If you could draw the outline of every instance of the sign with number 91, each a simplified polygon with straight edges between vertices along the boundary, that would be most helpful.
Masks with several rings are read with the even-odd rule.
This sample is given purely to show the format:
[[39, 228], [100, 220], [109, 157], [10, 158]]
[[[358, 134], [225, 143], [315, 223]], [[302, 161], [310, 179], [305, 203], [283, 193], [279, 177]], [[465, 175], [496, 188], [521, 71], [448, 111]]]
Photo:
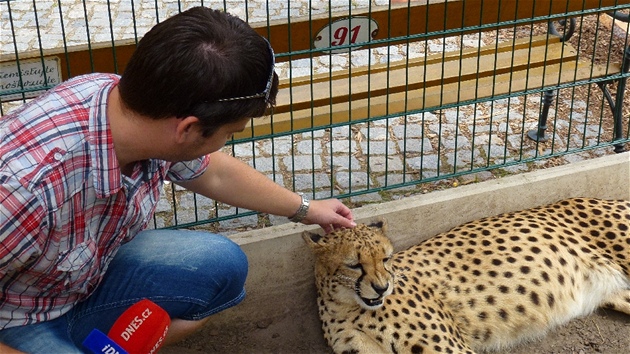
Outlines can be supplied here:
[[378, 24], [369, 17], [358, 16], [356, 17], [350, 17], [339, 19], [326, 26], [319, 31], [315, 37], [313, 44], [315, 48], [323, 50], [328, 53], [343, 53], [360, 47], [352, 45], [368, 42], [376, 36], [378, 32]]

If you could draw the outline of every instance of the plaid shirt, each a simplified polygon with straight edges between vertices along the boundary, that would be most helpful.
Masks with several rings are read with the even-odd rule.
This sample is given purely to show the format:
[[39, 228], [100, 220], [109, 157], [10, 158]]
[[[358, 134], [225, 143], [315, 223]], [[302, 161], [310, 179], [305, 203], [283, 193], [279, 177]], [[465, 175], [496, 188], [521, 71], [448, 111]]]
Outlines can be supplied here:
[[119, 76], [107, 74], [92, 74], [75, 78], [60, 85], [0, 120], [0, 329], [53, 319], [65, 313], [77, 302], [87, 297], [97, 286], [120, 245], [130, 240], [147, 225], [153, 215], [164, 180], [184, 180], [196, 177], [206, 169], [208, 161], [206, 157], [184, 163], [173, 163], [157, 160], [138, 162], [131, 177], [122, 175], [117, 162], [106, 113], [108, 93], [118, 84]]

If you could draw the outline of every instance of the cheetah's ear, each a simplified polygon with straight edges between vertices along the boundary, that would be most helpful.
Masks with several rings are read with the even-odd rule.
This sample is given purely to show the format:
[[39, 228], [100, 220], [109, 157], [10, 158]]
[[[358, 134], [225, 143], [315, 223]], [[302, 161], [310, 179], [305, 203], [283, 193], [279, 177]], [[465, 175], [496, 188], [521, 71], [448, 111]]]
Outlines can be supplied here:
[[313, 250], [315, 250], [323, 246], [322, 243], [324, 237], [322, 235], [315, 233], [307, 231], [302, 232], [302, 237], [308, 246]]
[[373, 228], [379, 229], [382, 231], [380, 232], [386, 233], [387, 231], [387, 223], [386, 219], [381, 217], [382, 218], [377, 218], [371, 221], [368, 225], [368, 227]]

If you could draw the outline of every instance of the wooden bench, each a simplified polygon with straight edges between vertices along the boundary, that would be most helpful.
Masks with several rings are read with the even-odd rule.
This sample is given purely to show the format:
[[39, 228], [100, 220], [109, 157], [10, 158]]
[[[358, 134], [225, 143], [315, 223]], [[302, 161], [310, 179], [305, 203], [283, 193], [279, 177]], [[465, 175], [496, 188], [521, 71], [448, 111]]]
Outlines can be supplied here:
[[[392, 65], [387, 64], [375, 65], [369, 68], [357, 68], [295, 80], [282, 80], [276, 106], [271, 116], [254, 120], [253, 135], [260, 135], [366, 119], [409, 111], [426, 109], [493, 96], [498, 96], [619, 73], [622, 67], [618, 64], [612, 64], [607, 67], [591, 65], [577, 60], [577, 51], [569, 45], [561, 43], [558, 37], [539, 36], [534, 38], [521, 39], [493, 46], [428, 56], [427, 58], [411, 60]], [[247, 129], [238, 136], [243, 137], [253, 133]]]

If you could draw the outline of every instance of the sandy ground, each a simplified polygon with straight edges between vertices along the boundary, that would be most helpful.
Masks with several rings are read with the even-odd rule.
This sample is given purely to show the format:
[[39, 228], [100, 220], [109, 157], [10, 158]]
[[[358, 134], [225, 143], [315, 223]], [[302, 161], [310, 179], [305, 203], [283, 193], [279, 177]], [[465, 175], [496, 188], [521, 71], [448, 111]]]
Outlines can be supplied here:
[[[317, 314], [316, 306], [314, 302], [304, 308], [302, 313], [292, 314], [280, 320], [246, 324], [232, 328], [214, 328], [211, 324], [201, 332], [178, 345], [165, 348], [160, 352], [164, 354], [231, 353], [331, 353], [324, 340]], [[630, 316], [609, 310], [601, 310], [590, 316], [574, 320], [567, 325], [557, 329], [541, 340], [524, 344], [516, 348], [498, 353], [505, 354], [586, 354], [590, 353], [625, 354], [630, 353]]]

